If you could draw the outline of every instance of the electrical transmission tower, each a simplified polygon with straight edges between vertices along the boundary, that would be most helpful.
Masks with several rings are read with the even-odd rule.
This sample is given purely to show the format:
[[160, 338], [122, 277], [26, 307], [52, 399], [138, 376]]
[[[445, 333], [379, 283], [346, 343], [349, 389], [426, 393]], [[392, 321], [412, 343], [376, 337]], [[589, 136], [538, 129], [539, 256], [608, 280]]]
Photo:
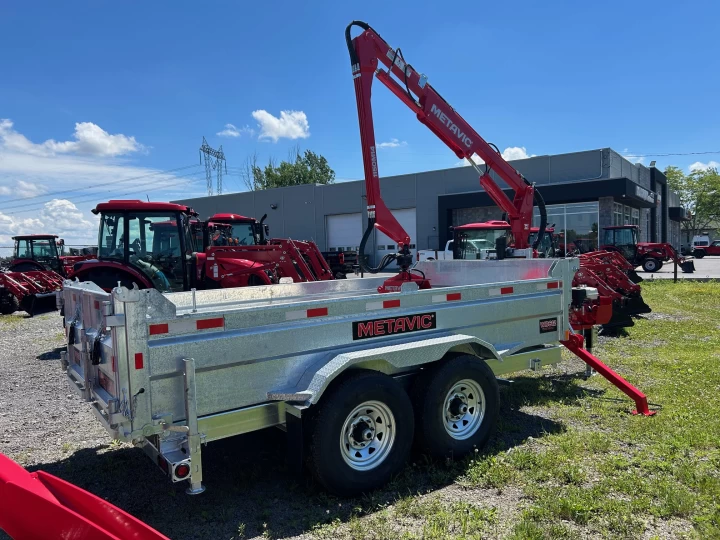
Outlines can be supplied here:
[[207, 184], [208, 196], [213, 196], [213, 185], [212, 170], [215, 169], [217, 177], [217, 194], [222, 195], [222, 186], [223, 164], [225, 168], [225, 173], [227, 173], [227, 168], [222, 146], [217, 150], [211, 148], [203, 136], [203, 142], [200, 148], [200, 154], [201, 164], [204, 156]]

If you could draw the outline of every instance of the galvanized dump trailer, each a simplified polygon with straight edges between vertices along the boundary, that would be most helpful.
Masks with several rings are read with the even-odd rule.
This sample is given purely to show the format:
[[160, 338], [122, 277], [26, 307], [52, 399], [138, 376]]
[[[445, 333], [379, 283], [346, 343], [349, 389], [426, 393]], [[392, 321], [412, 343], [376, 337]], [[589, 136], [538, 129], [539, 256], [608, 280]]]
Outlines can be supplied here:
[[[413, 271], [423, 272], [434, 288], [420, 291], [414, 282], [403, 283], [402, 292], [378, 294], [385, 277], [160, 294], [155, 290], [118, 287], [108, 294], [93, 284], [67, 281], [58, 302], [64, 303], [69, 345], [61, 360], [68, 377], [112, 437], [142, 447], [174, 481], [189, 480], [189, 494], [202, 492], [201, 444], [275, 425], [287, 430], [292, 455], [309, 466], [326, 489], [346, 496], [379, 487], [403, 466], [414, 439], [431, 454], [460, 456], [485, 443], [492, 432], [498, 412], [499, 393], [495, 376], [559, 362], [561, 345], [573, 333], [567, 318], [573, 296], [571, 284], [579, 260], [438, 261], [417, 264]], [[594, 291], [585, 288], [581, 297]]]

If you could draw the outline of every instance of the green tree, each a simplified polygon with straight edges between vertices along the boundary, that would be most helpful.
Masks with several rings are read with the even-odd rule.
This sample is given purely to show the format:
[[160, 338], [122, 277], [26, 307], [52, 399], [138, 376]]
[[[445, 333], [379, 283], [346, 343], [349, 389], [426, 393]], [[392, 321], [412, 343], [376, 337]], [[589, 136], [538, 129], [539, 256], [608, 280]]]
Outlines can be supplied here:
[[705, 229], [718, 226], [720, 222], [720, 175], [716, 168], [698, 169], [686, 175], [679, 167], [670, 166], [665, 169], [665, 174], [668, 180], [668, 186], [679, 194], [681, 205], [691, 213], [691, 220], [682, 222], [682, 228], [693, 236]]
[[325, 157], [308, 150], [301, 154], [299, 147], [295, 147], [291, 151], [287, 160], [283, 160], [278, 165], [272, 157], [266, 166], [262, 167], [258, 164], [257, 153], [249, 157], [241, 173], [246, 187], [251, 191], [307, 184], [334, 184], [335, 173], [328, 163]]

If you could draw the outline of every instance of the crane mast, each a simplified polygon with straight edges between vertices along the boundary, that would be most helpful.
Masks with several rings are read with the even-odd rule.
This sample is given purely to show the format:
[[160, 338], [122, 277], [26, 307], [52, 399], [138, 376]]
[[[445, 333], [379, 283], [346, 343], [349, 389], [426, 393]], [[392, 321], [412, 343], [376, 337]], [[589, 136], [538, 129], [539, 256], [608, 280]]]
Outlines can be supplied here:
[[[385, 204], [381, 196], [371, 100], [372, 84], [375, 77], [416, 114], [417, 119], [449, 147], [457, 157], [467, 159], [479, 174], [479, 183], [507, 216], [514, 239], [516, 250], [525, 250], [529, 253], [537, 247], [546, 227], [546, 215], [544, 203], [539, 193], [527, 179], [503, 158], [498, 149], [484, 140], [449, 104], [429, 83], [426, 76], [416, 71], [404, 58], [400, 49], [394, 49], [369, 25], [355, 20], [346, 27], [345, 35], [350, 57], [357, 104], [367, 196], [368, 225], [361, 243], [361, 253], [373, 228], [377, 228], [398, 244], [400, 252], [385, 257], [377, 268], [364, 267], [367, 272], [382, 271], [392, 260], [396, 260], [405, 273], [413, 260], [409, 251], [410, 237]], [[539, 206], [541, 221], [537, 239], [530, 248], [528, 239], [532, 222], [534, 201]], [[491, 170], [515, 192], [512, 201], [491, 177]], [[361, 27], [362, 33], [352, 39], [350, 34], [353, 26]], [[474, 159], [478, 157], [485, 163], [482, 168]]]

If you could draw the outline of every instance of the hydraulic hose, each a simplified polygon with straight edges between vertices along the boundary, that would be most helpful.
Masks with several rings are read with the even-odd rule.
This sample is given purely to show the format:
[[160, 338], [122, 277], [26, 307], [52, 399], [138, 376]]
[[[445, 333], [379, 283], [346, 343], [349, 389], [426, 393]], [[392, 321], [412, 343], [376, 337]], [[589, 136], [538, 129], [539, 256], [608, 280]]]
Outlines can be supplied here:
[[370, 29], [370, 27], [367, 23], [360, 21], [352, 21], [346, 28], [345, 32], [345, 36], [346, 42], [350, 56], [351, 66], [354, 66], [360, 62], [357, 55], [352, 43], [352, 39], [350, 34], [352, 26], [358, 26], [364, 30]]
[[374, 274], [382, 271], [396, 258], [396, 254], [388, 254], [383, 257], [377, 267], [368, 266], [365, 262], [364, 250], [367, 242], [374, 228], [375, 220], [369, 217], [367, 227], [360, 243], [358, 257], [360, 266], [363, 271], [369, 273]]
[[[547, 225], [547, 215], [545, 203], [543, 198], [539, 191], [536, 188], [534, 191], [534, 199], [540, 213], [540, 223], [538, 233], [536, 239], [532, 245], [532, 249], [537, 249], [541, 242], [545, 232]], [[531, 185], [527, 180], [525, 180], [526, 184]]]

